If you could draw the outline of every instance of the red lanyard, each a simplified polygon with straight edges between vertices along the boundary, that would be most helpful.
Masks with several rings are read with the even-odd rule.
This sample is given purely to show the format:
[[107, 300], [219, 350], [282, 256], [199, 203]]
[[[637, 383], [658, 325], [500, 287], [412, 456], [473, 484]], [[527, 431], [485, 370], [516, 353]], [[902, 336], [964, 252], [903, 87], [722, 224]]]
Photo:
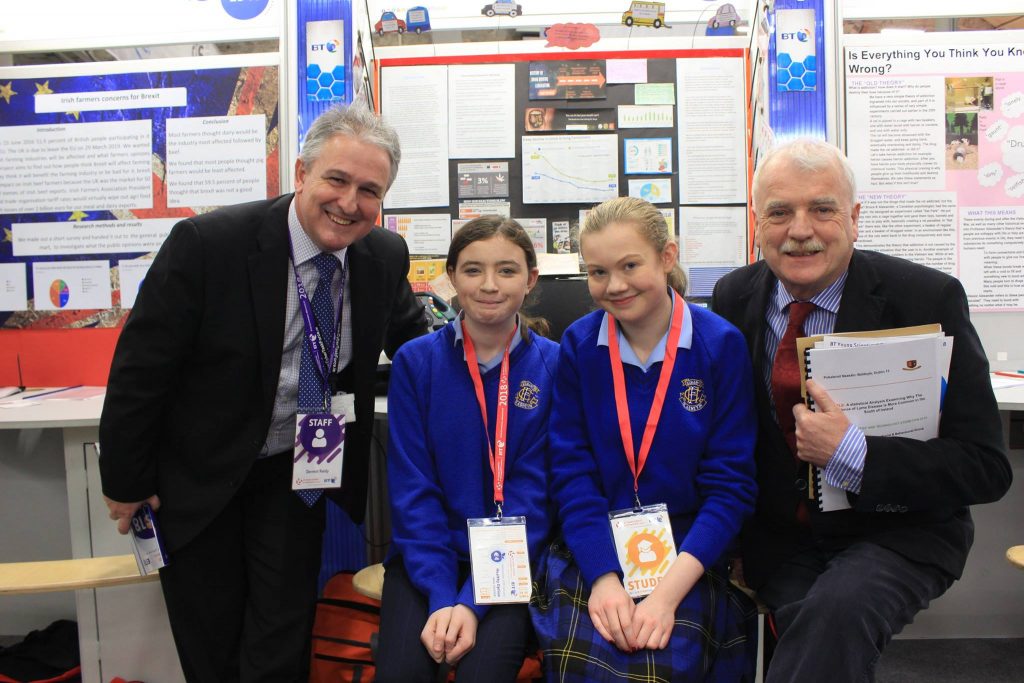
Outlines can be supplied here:
[[488, 453], [493, 479], [494, 501], [498, 509], [498, 517], [501, 518], [501, 507], [504, 497], [504, 487], [509, 388], [508, 378], [510, 349], [515, 329], [510, 335], [504, 351], [500, 369], [496, 418], [495, 443], [493, 449], [487, 436], [488, 428], [487, 406], [474, 345], [463, 321], [462, 328], [466, 361], [481, 412], [488, 446]]
[[627, 460], [634, 479], [634, 489], [637, 506], [639, 508], [638, 480], [647, 460], [659, 420], [676, 358], [678, 343], [681, 335], [685, 305], [678, 293], [673, 291], [674, 309], [664, 355], [663, 363], [655, 393], [645, 427], [638, 460], [635, 454], [625, 384], [623, 366], [620, 355], [615, 318], [608, 313], [608, 343], [613, 381], [615, 402], [621, 436]]

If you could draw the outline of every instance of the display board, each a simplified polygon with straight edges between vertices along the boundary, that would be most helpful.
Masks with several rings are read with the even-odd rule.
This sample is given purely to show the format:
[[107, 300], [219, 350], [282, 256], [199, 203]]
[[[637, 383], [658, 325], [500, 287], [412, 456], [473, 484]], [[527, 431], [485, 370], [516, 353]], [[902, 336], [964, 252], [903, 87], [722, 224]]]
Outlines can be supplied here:
[[[680, 260], [691, 273], [691, 294], [706, 295], [720, 275], [746, 262], [748, 113], [746, 50], [742, 49], [678, 50], [439, 57], [381, 60], [379, 92], [382, 115], [398, 130], [404, 152], [400, 172], [384, 203], [384, 226], [404, 235], [414, 256], [434, 257], [446, 253], [453, 229], [475, 216], [493, 212], [517, 219], [533, 237], [538, 253], [578, 253], [575, 236], [584, 213], [600, 201], [624, 195], [643, 197], [659, 207], [681, 243]], [[430, 273], [440, 273], [436, 262], [419, 278], [414, 264], [414, 286], [427, 287]]]
[[[278, 55], [242, 55], [231, 57], [0, 68], [0, 320], [4, 351], [0, 356], [0, 384], [39, 384], [68, 364], [83, 383], [104, 384], [117, 329], [133, 302], [153, 255], [177, 220], [220, 206], [274, 196], [280, 192], [278, 149]], [[65, 330], [40, 348], [34, 330]]]
[[1024, 311], [1024, 44], [1021, 32], [973, 33], [928, 34], [900, 43], [863, 36], [847, 36], [845, 51], [846, 129], [849, 159], [855, 170], [861, 207], [858, 245], [904, 257], [957, 276], [965, 287], [973, 312]]

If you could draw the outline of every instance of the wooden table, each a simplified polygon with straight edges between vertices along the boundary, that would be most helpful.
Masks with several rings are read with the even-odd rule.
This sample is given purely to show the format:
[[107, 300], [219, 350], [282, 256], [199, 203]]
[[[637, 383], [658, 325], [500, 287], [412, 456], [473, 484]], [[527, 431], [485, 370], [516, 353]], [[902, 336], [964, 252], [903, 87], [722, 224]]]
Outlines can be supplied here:
[[1019, 568], [1024, 569], [1024, 545], [1019, 545], [1008, 548], [1006, 555], [1009, 562]]

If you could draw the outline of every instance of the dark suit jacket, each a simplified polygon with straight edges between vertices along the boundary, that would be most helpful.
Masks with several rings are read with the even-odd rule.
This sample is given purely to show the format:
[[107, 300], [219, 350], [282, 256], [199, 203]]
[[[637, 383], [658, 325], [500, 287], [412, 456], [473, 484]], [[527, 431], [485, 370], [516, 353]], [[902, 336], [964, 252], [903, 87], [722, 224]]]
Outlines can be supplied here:
[[938, 437], [925, 442], [902, 438], [867, 437], [867, 450], [861, 494], [847, 494], [854, 509], [820, 514], [812, 508], [810, 531], [796, 526], [794, 514], [799, 498], [807, 496], [795, 483], [807, 469], [796, 464], [771, 413], [769, 394], [763, 380], [765, 365], [772, 362], [764, 354], [765, 313], [776, 279], [764, 261], [741, 268], [721, 279], [714, 290], [711, 307], [744, 332], [753, 361], [759, 418], [757, 453], [759, 496], [756, 512], [742, 535], [744, 570], [748, 583], [755, 588], [810, 535], [827, 546], [840, 548], [860, 540], [870, 540], [917, 562], [932, 564], [959, 578], [973, 539], [973, 526], [967, 505], [995, 501], [1008, 490], [1012, 476], [1003, 443], [1001, 421], [988, 374], [988, 363], [976, 331], [970, 323], [966, 295], [959, 281], [938, 271], [876, 252], [855, 250], [835, 326], [836, 333], [936, 323], [954, 340], [949, 380]]
[[[160, 522], [170, 552], [188, 542], [216, 516], [244, 481], [267, 436], [280, 369], [285, 324], [286, 288], [290, 271], [287, 216], [292, 194], [273, 199], [228, 207], [178, 222], [158, 252], [120, 337], [112, 365], [100, 426], [100, 466], [104, 495], [126, 503], [158, 494], [161, 500]], [[357, 421], [347, 426], [342, 490], [331, 494], [357, 522], [364, 518], [369, 449], [374, 416], [373, 387], [380, 350], [392, 355], [403, 342], [426, 331], [424, 317], [406, 279], [410, 261], [404, 239], [376, 227], [370, 234], [349, 247], [353, 348], [352, 365]]]

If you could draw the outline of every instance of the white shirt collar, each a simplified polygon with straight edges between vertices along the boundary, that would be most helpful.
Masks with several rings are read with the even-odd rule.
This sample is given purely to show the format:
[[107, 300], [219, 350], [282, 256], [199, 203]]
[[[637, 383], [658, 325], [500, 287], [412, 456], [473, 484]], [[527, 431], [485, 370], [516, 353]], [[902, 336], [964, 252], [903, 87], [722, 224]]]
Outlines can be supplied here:
[[[322, 251], [311, 239], [302, 227], [297, 214], [295, 197], [293, 197], [289, 205], [288, 218], [288, 227], [291, 239], [293, 263], [298, 266], [315, 257]], [[344, 264], [347, 247], [340, 250], [332, 252], [338, 259], [340, 264]]]

